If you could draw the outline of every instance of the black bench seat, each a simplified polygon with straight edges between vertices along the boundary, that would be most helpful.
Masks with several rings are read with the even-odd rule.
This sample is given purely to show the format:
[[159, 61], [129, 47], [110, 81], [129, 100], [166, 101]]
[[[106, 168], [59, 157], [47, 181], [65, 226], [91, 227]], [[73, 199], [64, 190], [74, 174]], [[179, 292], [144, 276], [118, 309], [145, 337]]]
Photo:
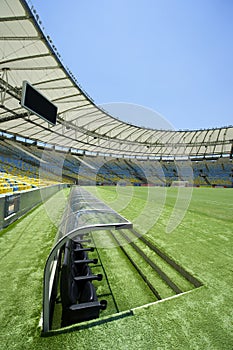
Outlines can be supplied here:
[[68, 306], [62, 308], [62, 319], [61, 326], [63, 327], [71, 325], [77, 323], [94, 319], [99, 317], [100, 310], [105, 310], [107, 306], [107, 302], [104, 300], [98, 301], [95, 289], [93, 285], [89, 280], [84, 285], [81, 293], [80, 293], [78, 303], [72, 303]]
[[93, 319], [99, 317], [100, 310], [106, 309], [107, 305], [107, 301], [105, 300], [98, 301], [95, 288], [91, 281], [95, 280], [100, 281], [102, 280], [102, 274], [93, 275], [88, 263], [97, 263], [98, 259], [85, 259], [73, 260], [74, 256], [71, 245], [67, 244], [64, 250], [64, 256], [61, 269], [60, 282], [60, 292], [62, 307], [62, 319], [61, 326], [67, 326], [76, 323]]

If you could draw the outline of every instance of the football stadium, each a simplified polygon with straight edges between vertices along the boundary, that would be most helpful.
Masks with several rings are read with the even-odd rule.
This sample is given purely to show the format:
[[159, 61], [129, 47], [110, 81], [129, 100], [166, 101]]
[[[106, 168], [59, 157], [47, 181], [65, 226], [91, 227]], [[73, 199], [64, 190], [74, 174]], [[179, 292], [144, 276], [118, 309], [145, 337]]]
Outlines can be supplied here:
[[36, 350], [79, 349], [233, 349], [233, 310], [232, 306], [233, 268], [233, 222], [232, 218], [233, 206], [233, 125], [216, 128], [193, 130], [168, 130], [140, 127], [120, 120], [95, 104], [63, 61], [52, 40], [44, 31], [37, 11], [24, 0], [1, 0], [1, 16], [0, 29], [1, 50], [0, 169], [0, 306], [0, 335], [1, 349], [32, 349]]

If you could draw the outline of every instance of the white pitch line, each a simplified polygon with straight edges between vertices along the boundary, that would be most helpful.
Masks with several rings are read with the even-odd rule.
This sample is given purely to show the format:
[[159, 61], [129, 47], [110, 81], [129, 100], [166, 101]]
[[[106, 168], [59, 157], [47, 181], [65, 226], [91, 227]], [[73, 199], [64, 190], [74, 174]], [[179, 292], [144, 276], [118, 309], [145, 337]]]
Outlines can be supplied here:
[[42, 329], [43, 325], [43, 312], [41, 312], [41, 316], [39, 322], [38, 327]]
[[199, 287], [194, 289], [193, 289], [182, 293], [171, 296], [160, 300], [158, 300], [154, 302], [153, 302], [140, 306], [130, 309], [134, 312], [136, 310], [145, 308], [149, 306], [156, 305], [156, 304], [164, 302], [170, 300], [174, 299], [186, 294], [193, 292], [198, 289], [201, 287]]
[[[133, 312], [134, 315], [134, 311], [145, 308], [151, 306], [170, 300], [174, 299], [189, 293], [193, 292], [203, 286], [200, 286], [200, 287], [190, 290], [189, 291], [178, 294], [153, 302], [139, 306], [131, 309], [129, 310]], [[41, 318], [40, 318], [38, 326], [42, 329], [43, 325], [43, 311], [41, 314]], [[114, 315], [118, 315], [118, 313], [116, 314], [112, 314]], [[110, 317], [113, 315], [109, 315]]]

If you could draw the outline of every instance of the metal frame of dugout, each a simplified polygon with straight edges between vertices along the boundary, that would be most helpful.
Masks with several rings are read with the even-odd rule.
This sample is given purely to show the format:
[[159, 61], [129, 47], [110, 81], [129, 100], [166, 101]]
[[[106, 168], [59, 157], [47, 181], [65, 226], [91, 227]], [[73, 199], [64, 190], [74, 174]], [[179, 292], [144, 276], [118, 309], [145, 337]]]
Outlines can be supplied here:
[[51, 329], [52, 319], [52, 314], [54, 299], [54, 292], [56, 295], [57, 287], [57, 276], [59, 268], [60, 258], [60, 253], [70, 239], [74, 239], [78, 236], [83, 236], [91, 232], [100, 230], [123, 229], [132, 228], [132, 224], [127, 220], [83, 188], [75, 185], [71, 190], [70, 196], [59, 227], [53, 248], [51, 250], [46, 262], [44, 270], [43, 303], [43, 319], [42, 332], [47, 332]]

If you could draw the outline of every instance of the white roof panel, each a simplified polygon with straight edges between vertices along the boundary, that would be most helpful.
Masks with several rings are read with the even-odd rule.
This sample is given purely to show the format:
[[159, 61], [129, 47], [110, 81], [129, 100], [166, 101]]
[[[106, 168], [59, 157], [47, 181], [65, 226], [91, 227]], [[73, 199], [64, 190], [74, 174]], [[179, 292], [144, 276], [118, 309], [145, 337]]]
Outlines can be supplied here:
[[[1, 76], [0, 80], [1, 88], [0, 130], [32, 138], [38, 141], [81, 149], [88, 151], [133, 156], [169, 156], [178, 154], [183, 149], [191, 155], [213, 153], [219, 154], [224, 150], [232, 148], [233, 127], [208, 130], [186, 131], [168, 131], [154, 130], [138, 127], [121, 121], [99, 108], [80, 86], [77, 80], [63, 63], [59, 54], [51, 39], [41, 27], [39, 17], [34, 8], [29, 8], [25, 0], [1, 0], [0, 37], [0, 64]], [[58, 124], [50, 128], [47, 123], [38, 117], [32, 116], [24, 109], [19, 106], [21, 95], [22, 83], [25, 79], [40, 91], [45, 96], [56, 104], [58, 108]]]

